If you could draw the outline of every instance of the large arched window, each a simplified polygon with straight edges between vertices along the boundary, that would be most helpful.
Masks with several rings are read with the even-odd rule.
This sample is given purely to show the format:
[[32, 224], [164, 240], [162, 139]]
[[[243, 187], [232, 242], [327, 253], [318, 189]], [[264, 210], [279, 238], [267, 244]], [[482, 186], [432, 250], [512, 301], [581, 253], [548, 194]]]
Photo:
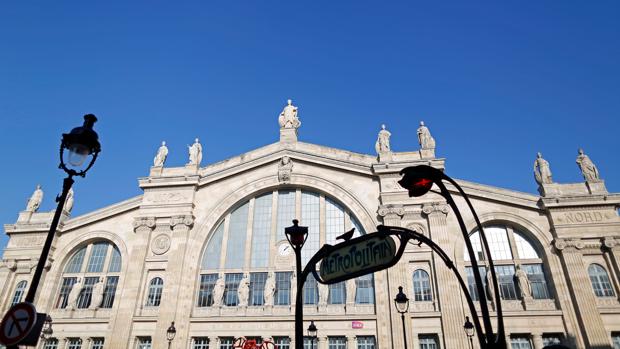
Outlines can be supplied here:
[[[274, 271], [273, 276], [275, 280], [275, 295], [274, 304], [279, 305], [290, 305], [290, 295], [291, 279], [295, 265], [286, 270], [275, 269], [275, 258], [291, 258], [292, 251], [286, 242], [284, 229], [292, 224], [293, 219], [299, 219], [301, 225], [308, 227], [309, 235], [302, 251], [302, 262], [306, 263], [324, 243], [335, 244], [337, 236], [352, 228], [356, 228], [355, 237], [365, 233], [352, 213], [334, 199], [325, 194], [299, 189], [287, 190], [276, 190], [259, 195], [239, 204], [219, 222], [211, 235], [203, 253], [199, 281], [198, 306], [209, 306], [213, 304], [213, 291], [219, 277], [223, 277], [225, 288], [222, 305], [237, 305], [236, 292], [242, 273], [250, 273], [250, 293], [249, 306], [258, 306], [264, 303], [263, 289], [268, 281], [267, 272]], [[347, 297], [358, 299], [357, 295], [347, 295], [344, 283], [330, 286], [329, 302], [333, 304], [345, 304]], [[366, 279], [358, 284], [356, 293], [360, 293], [359, 299], [366, 303], [374, 302], [374, 289], [371, 276], [370, 281]], [[306, 294], [303, 299], [309, 304], [314, 304], [319, 300], [315, 281], [310, 276], [305, 286]], [[369, 289], [373, 292], [373, 297], [368, 295]]]
[[[56, 308], [65, 308], [69, 306], [80, 309], [89, 308], [111, 308], [113, 304], [121, 269], [121, 256], [117, 247], [108, 241], [96, 241], [80, 248], [71, 256], [63, 271], [60, 288], [56, 304]], [[93, 299], [101, 304], [90, 304]]]
[[431, 290], [429, 274], [425, 270], [417, 269], [413, 274], [414, 301], [432, 301], [432, 297]]
[[590, 279], [594, 292], [597, 297], [611, 297], [615, 296], [609, 277], [606, 270], [602, 266], [598, 264], [591, 264], [588, 268], [588, 272]]
[[27, 281], [23, 280], [18, 283], [15, 289], [15, 292], [12, 300], [11, 305], [12, 306], [21, 302], [27, 285]]
[[163, 288], [164, 284], [163, 279], [159, 277], [155, 277], [150, 281], [148, 291], [146, 306], [157, 307], [160, 305]]
[[[516, 268], [520, 267], [525, 273], [529, 282], [530, 289], [523, 291], [535, 299], [546, 299], [551, 298], [543, 266], [542, 260], [534, 246], [528, 239], [524, 233], [511, 226], [487, 226], [484, 230], [493, 260], [498, 281], [498, 285], [502, 299], [513, 300], [521, 298], [521, 292], [519, 288], [519, 283], [515, 279]], [[487, 275], [486, 267], [482, 266], [487, 258], [482, 246], [479, 233], [477, 231], [469, 236], [475, 252], [476, 261], [479, 261], [479, 272], [485, 284], [491, 279]], [[470, 293], [475, 301], [480, 299], [474, 281], [474, 273], [468, 252], [464, 248], [464, 257]], [[485, 285], [487, 290], [488, 293], [491, 288]]]

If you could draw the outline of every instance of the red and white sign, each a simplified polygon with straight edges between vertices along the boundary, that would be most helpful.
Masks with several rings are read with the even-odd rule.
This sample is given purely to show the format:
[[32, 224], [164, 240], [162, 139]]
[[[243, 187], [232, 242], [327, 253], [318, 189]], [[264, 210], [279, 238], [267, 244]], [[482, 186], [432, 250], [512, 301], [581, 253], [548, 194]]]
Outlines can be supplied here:
[[6, 313], [0, 324], [0, 343], [8, 346], [17, 344], [26, 337], [31, 331], [36, 323], [37, 315], [34, 305], [23, 302], [15, 305]]
[[363, 329], [364, 325], [363, 326], [363, 322], [359, 321], [352, 321], [352, 324], [351, 322], [352, 329]]

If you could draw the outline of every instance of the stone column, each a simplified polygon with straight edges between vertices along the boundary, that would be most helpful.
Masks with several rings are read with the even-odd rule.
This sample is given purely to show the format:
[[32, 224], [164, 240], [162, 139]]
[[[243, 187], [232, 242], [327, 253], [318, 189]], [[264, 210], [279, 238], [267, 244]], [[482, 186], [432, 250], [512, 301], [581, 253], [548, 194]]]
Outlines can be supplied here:
[[[383, 340], [379, 341], [379, 349], [396, 348], [404, 348], [404, 345], [401, 314], [396, 309], [394, 305], [393, 300], [398, 292], [398, 287], [403, 285], [404, 291], [402, 292], [408, 293], [410, 279], [407, 275], [407, 263], [403, 258], [396, 265], [386, 270], [387, 282], [383, 283], [387, 289], [380, 290], [375, 289], [377, 306], [377, 323], [389, 324], [389, 328], [387, 327], [378, 329], [380, 338], [384, 339], [389, 339], [389, 341]], [[401, 222], [404, 215], [404, 207], [401, 205], [390, 204], [379, 206], [378, 213], [382, 220], [384, 225], [393, 226], [402, 226]], [[411, 319], [409, 314], [405, 314], [405, 328], [407, 333], [408, 347], [411, 347]], [[382, 284], [377, 281], [375, 287]]]
[[[175, 343], [186, 343], [188, 334], [189, 324], [189, 314], [191, 313], [191, 301], [194, 290], [190, 287], [183, 287], [184, 281], [194, 285], [194, 280], [189, 281], [182, 278], [186, 261], [186, 251], [189, 232], [195, 219], [190, 215], [171, 216], [170, 225], [172, 232], [171, 245], [168, 255], [168, 259], [161, 302], [159, 309], [158, 319], [154, 336], [153, 345], [153, 349], [168, 349], [167, 342], [156, 338], [166, 338], [166, 333], [173, 320], [175, 323], [176, 332]], [[190, 307], [186, 307], [189, 301]]]
[[356, 336], [352, 335], [348, 336], [347, 337], [347, 349], [357, 349], [357, 340]]
[[220, 344], [219, 341], [219, 337], [215, 336], [210, 336], [209, 339], [209, 347], [212, 348], [219, 348]]
[[[603, 245], [606, 250], [609, 254], [612, 264], [614, 268], [614, 273], [610, 273], [610, 278], [613, 286], [616, 280], [620, 277], [620, 240], [609, 237], [605, 237], [603, 241]], [[615, 273], [616, 278], [611, 277]], [[620, 299], [620, 294], [617, 294], [618, 298]]]
[[317, 337], [318, 342], [316, 344], [316, 348], [319, 349], [328, 349], [328, 340], [327, 336]]
[[537, 332], [538, 333], [533, 333], [532, 336], [533, 348], [536, 349], [541, 349], [544, 347], [542, 335], [541, 333]]
[[[444, 339], [444, 346], [447, 348], [468, 348], [467, 338], [463, 334], [462, 324], [465, 318], [461, 297], [460, 286], [457, 279], [452, 271], [446, 267], [442, 259], [435, 254], [433, 254], [435, 277], [437, 281], [437, 291], [435, 296], [439, 301], [441, 313], [442, 330]], [[430, 238], [441, 247], [448, 256], [454, 256], [453, 245], [454, 235], [449, 232], [446, 218], [449, 211], [449, 206], [444, 203], [433, 203], [423, 205], [422, 211], [427, 217], [429, 225]], [[459, 233], [458, 239], [462, 239]]]
[[144, 269], [144, 263], [148, 247], [149, 237], [155, 226], [155, 217], [139, 217], [134, 220], [133, 226], [135, 234], [132, 243], [132, 247], [127, 258], [123, 259], [124, 280], [119, 280], [121, 289], [117, 291], [117, 295], [114, 306], [117, 310], [112, 321], [112, 331], [105, 337], [105, 343], [110, 343], [108, 347], [115, 348], [123, 348], [128, 347], [131, 333], [133, 316], [137, 305], [142, 303], [139, 299], [142, 277]]
[[579, 240], [575, 240], [555, 239], [554, 244], [555, 248], [559, 251], [565, 268], [566, 278], [571, 294], [584, 339], [587, 347], [599, 347], [604, 348], [610, 346], [610, 339], [607, 335], [600, 313], [597, 308], [597, 301], [592, 289], [586, 266], [583, 261], [583, 256], [580, 250], [586, 247], [584, 242]]

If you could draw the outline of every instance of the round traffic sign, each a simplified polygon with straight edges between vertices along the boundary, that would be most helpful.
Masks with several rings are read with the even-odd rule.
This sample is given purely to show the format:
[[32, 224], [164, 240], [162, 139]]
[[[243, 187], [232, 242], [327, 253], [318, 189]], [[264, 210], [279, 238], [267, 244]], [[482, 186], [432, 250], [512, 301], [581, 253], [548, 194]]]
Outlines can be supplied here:
[[15, 305], [5, 314], [0, 325], [0, 343], [7, 345], [12, 345], [17, 344], [29, 334], [36, 322], [37, 315], [35, 307], [30, 303], [23, 302]]

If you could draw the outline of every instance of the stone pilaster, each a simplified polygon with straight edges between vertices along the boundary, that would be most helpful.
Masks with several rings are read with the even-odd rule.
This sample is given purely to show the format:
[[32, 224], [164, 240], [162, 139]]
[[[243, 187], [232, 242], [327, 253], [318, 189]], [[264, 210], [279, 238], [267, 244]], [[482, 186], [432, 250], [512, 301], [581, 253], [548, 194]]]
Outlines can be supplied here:
[[[461, 289], [458, 281], [451, 270], [446, 267], [444, 262], [437, 256], [433, 253], [433, 258], [435, 274], [438, 289], [435, 296], [438, 298], [442, 315], [441, 320], [444, 339], [444, 346], [447, 348], [467, 348], [467, 338], [463, 334], [462, 321], [465, 317], [461, 300], [460, 292], [456, 291]], [[446, 217], [450, 210], [448, 205], [444, 203], [433, 203], [423, 205], [422, 211], [427, 217], [431, 239], [436, 243], [450, 256], [454, 256], [452, 239], [448, 229]]]
[[148, 248], [149, 237], [155, 226], [155, 217], [139, 217], [134, 220], [133, 224], [135, 233], [133, 243], [126, 262], [126, 271], [123, 275], [133, 277], [125, 277], [122, 281], [122, 290], [117, 290], [116, 305], [117, 310], [112, 321], [112, 330], [105, 339], [105, 343], [110, 343], [110, 348], [123, 348], [128, 347], [130, 339], [134, 313], [137, 305], [141, 303], [139, 298], [145, 259]]
[[357, 340], [356, 336], [352, 335], [348, 336], [347, 337], [347, 348], [357, 348]]
[[533, 333], [532, 336], [533, 348], [536, 349], [543, 349], [544, 346], [543, 341], [542, 334], [540, 333]]
[[578, 240], [555, 239], [554, 244], [555, 248], [559, 251], [565, 268], [566, 278], [575, 306], [578, 319], [587, 347], [609, 347], [610, 341], [607, 335], [601, 315], [597, 308], [596, 298], [592, 290], [590, 281], [587, 271], [587, 267], [583, 261], [583, 256], [580, 250], [585, 248], [585, 242]]
[[[164, 281], [164, 285], [155, 334], [155, 338], [166, 338], [166, 333], [173, 320], [177, 331], [175, 342], [180, 343], [186, 343], [188, 339], [189, 319], [187, 315], [191, 313], [191, 307], [192, 293], [188, 293], [188, 289], [181, 289], [181, 281], [185, 271], [184, 266], [186, 262], [186, 251], [189, 232], [193, 226], [194, 218], [190, 215], [171, 216], [170, 225], [172, 232], [172, 239]], [[163, 341], [153, 341], [153, 349], [166, 349], [168, 344]]]
[[[620, 276], [620, 238], [605, 237], [603, 241], [603, 246], [605, 250], [609, 253], [612, 264], [614, 268], [614, 273], [616, 276]], [[620, 293], [618, 296], [620, 300]]]
[[210, 336], [209, 339], [209, 347], [214, 348], [219, 348], [220, 344], [219, 337], [215, 336]]

